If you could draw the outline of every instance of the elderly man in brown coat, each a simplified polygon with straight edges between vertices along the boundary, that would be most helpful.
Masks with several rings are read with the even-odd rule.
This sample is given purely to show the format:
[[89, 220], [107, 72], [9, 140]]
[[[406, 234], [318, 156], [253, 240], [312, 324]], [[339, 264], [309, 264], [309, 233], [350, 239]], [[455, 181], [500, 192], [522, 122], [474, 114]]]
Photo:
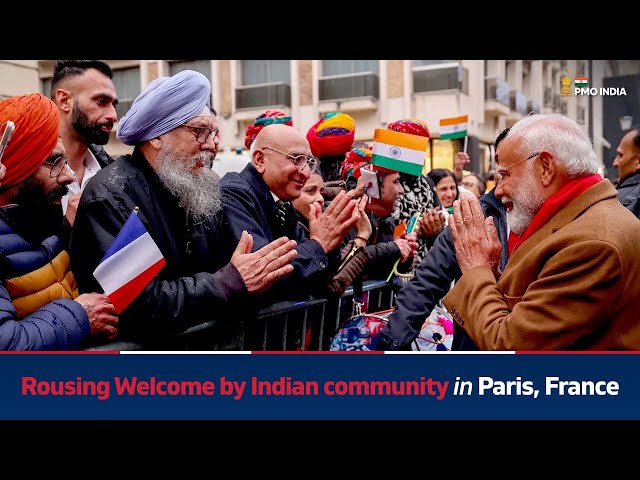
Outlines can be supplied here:
[[465, 329], [480, 348], [486, 350], [607, 350], [640, 349], [640, 261], [639, 257], [640, 221], [619, 202], [616, 191], [609, 181], [597, 175], [598, 163], [589, 138], [573, 120], [558, 114], [531, 115], [515, 124], [497, 150], [498, 167], [496, 173], [498, 184], [496, 196], [506, 205], [514, 248], [504, 272], [497, 272], [497, 266], [501, 247], [491, 218], [484, 219], [477, 199], [467, 197], [455, 202], [453, 221], [449, 222], [455, 245], [457, 258], [463, 275], [443, 301], [457, 322]]

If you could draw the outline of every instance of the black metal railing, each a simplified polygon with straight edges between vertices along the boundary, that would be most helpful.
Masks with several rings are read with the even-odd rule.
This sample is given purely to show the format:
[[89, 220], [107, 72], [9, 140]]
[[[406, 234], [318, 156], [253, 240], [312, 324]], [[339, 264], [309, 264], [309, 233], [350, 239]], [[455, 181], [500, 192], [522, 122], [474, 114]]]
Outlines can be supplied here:
[[[349, 287], [342, 296], [335, 299], [317, 298], [295, 301], [281, 301], [258, 310], [254, 318], [235, 319], [222, 325], [214, 321], [197, 325], [178, 335], [148, 346], [144, 346], [137, 343], [120, 341], [86, 348], [91, 351], [182, 350], [188, 351], [199, 350], [258, 350], [281, 351], [317, 351], [328, 350], [331, 340], [339, 326], [352, 316], [353, 288]], [[363, 298], [367, 306], [366, 311], [373, 312], [389, 309], [395, 307], [395, 297], [393, 285], [383, 280], [371, 280], [363, 282]], [[220, 330], [226, 328], [224, 344], [220, 344]]]

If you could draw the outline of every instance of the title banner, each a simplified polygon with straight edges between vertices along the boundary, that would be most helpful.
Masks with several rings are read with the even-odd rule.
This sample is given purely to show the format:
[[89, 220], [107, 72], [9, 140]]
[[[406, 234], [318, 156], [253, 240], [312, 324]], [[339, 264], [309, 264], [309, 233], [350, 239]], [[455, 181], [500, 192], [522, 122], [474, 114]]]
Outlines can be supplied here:
[[64, 354], [0, 354], [0, 419], [425, 419], [640, 419], [640, 354], [517, 354], [513, 352], [460, 354], [400, 354], [396, 355], [296, 353], [292, 354], [150, 353], [135, 354], [70, 353]]

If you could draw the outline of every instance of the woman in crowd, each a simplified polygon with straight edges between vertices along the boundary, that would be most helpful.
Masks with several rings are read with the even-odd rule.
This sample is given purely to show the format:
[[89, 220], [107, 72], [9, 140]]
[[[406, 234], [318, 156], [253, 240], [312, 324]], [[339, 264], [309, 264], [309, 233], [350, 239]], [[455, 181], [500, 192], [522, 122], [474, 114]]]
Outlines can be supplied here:
[[453, 172], [447, 169], [438, 168], [432, 170], [427, 174], [434, 182], [439, 200], [443, 208], [452, 207], [454, 201], [459, 198], [459, 190]]

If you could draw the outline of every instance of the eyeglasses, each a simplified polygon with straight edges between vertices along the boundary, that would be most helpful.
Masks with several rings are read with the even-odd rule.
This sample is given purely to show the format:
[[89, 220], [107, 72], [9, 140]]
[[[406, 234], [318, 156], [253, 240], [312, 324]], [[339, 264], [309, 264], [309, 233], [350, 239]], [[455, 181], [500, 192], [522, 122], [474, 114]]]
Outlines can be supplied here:
[[480, 186], [472, 181], [464, 181], [464, 179], [461, 183], [462, 186], [466, 188], [471, 188], [475, 187], [479, 189], [480, 189]]
[[496, 185], [502, 184], [505, 180], [503, 176], [505, 172], [508, 173], [512, 167], [519, 164], [539, 156], [543, 152], [537, 152], [528, 157], [524, 159], [511, 164], [507, 167], [500, 167], [504, 170], [496, 170], [495, 174], [495, 178], [497, 182]]
[[51, 166], [50, 173], [50, 178], [57, 178], [67, 165], [68, 165], [69, 159], [63, 156], [59, 156], [52, 161], [44, 161], [43, 164]]
[[313, 156], [309, 156], [302, 154], [288, 154], [272, 148], [270, 147], [263, 147], [266, 151], [267, 149], [283, 155], [293, 162], [296, 167], [300, 170], [304, 170], [307, 165], [310, 169], [310, 173], [313, 173], [318, 165], [319, 159]]
[[206, 143], [210, 135], [213, 140], [219, 135], [219, 129], [215, 128], [209, 128], [205, 126], [200, 127], [196, 127], [188, 125], [180, 125], [192, 131], [196, 136], [196, 141], [201, 144]]

